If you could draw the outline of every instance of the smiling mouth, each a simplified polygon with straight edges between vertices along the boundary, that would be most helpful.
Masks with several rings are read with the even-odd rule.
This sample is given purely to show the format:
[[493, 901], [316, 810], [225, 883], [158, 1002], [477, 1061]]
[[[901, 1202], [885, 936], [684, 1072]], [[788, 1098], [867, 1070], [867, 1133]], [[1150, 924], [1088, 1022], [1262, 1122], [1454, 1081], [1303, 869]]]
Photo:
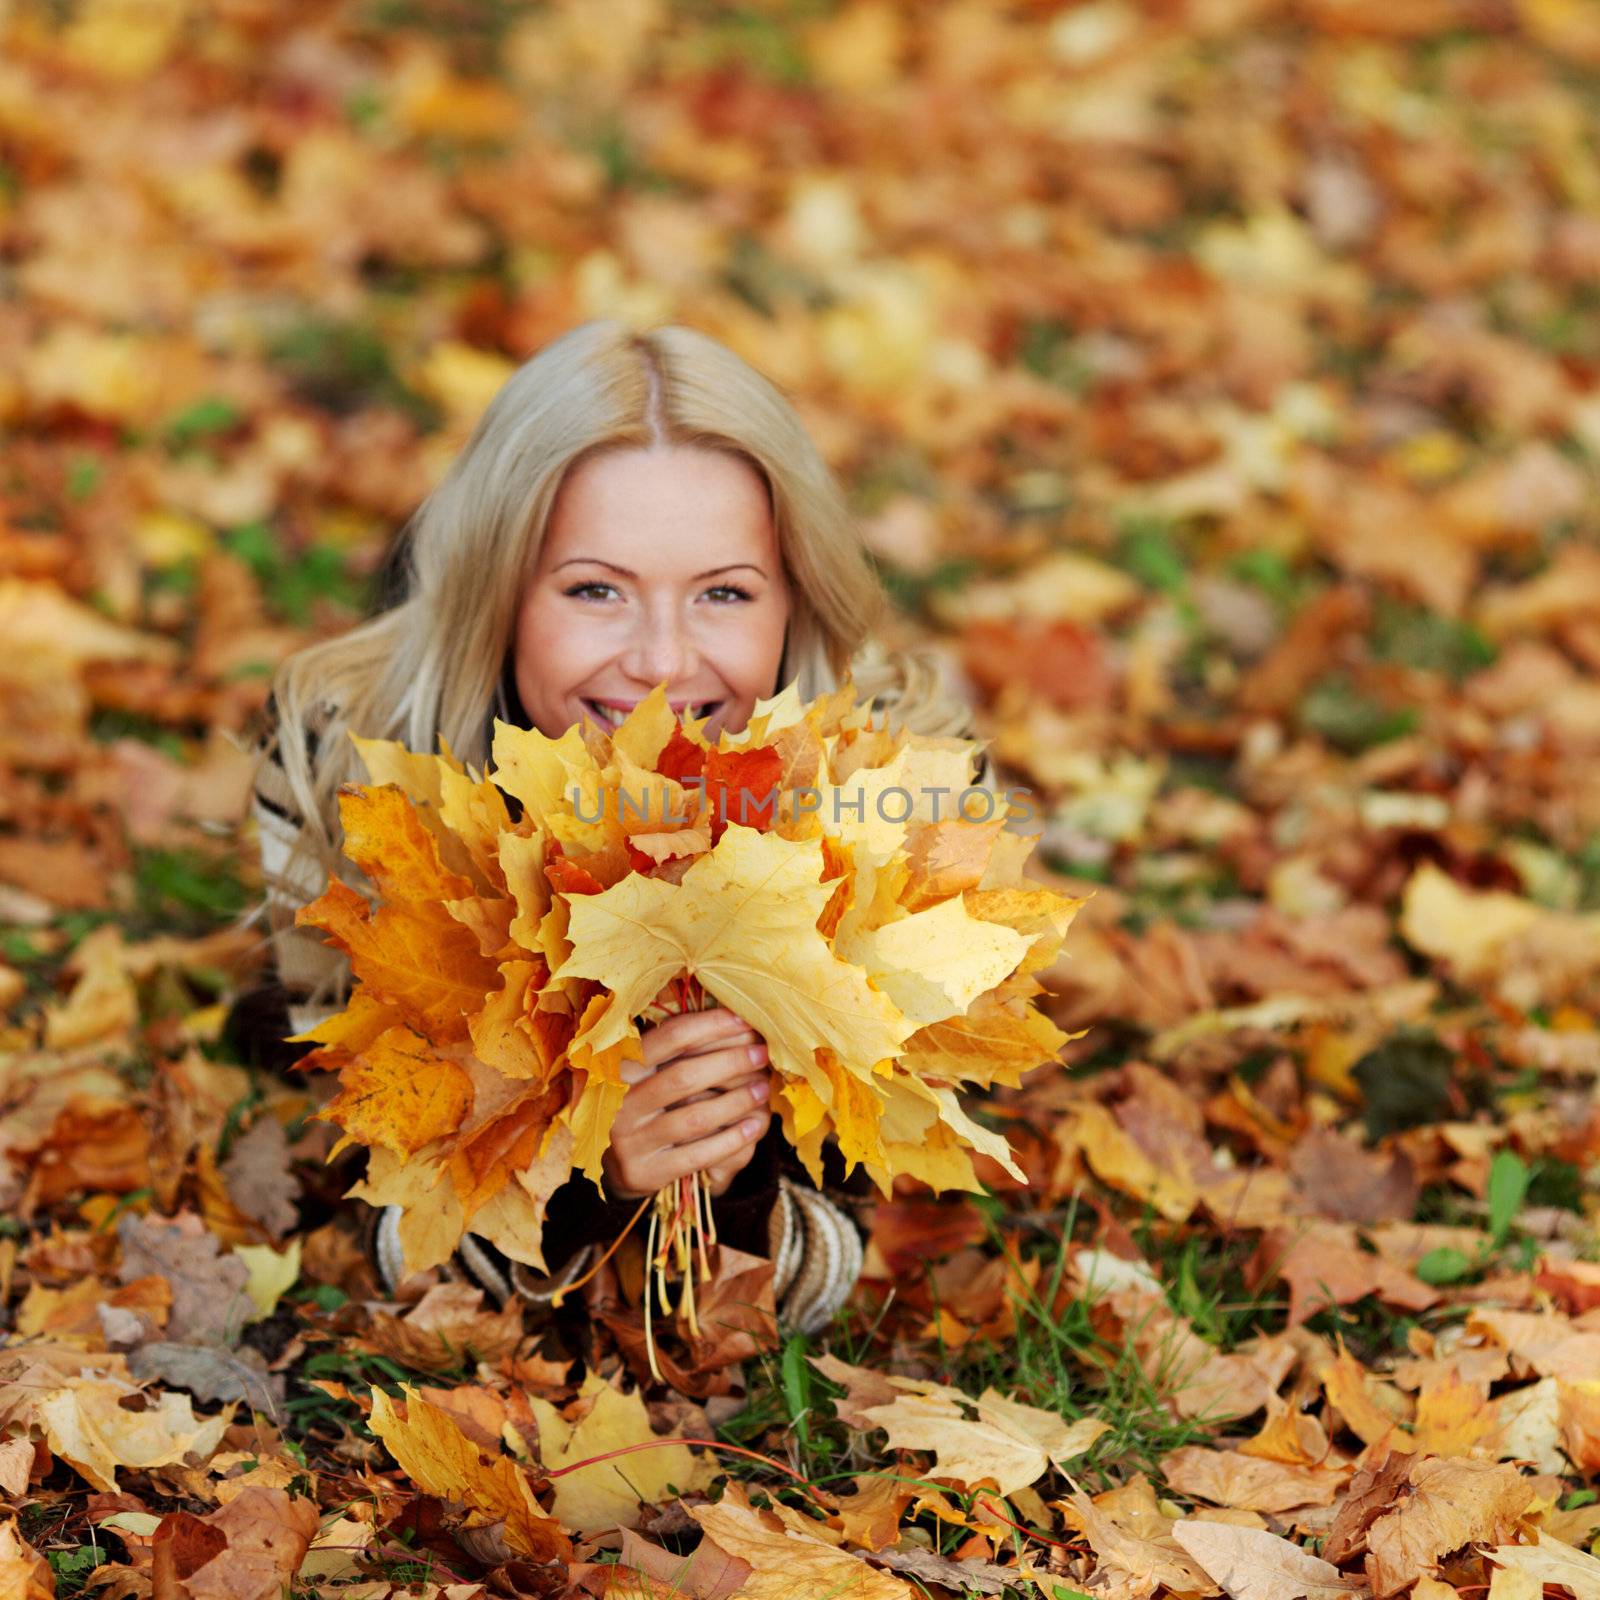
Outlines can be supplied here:
[[[631, 712], [618, 708], [608, 707], [584, 698], [581, 703], [601, 725], [614, 727], [619, 726]], [[684, 708], [695, 721], [700, 721], [721, 709], [724, 702], [719, 700], [692, 704]]]

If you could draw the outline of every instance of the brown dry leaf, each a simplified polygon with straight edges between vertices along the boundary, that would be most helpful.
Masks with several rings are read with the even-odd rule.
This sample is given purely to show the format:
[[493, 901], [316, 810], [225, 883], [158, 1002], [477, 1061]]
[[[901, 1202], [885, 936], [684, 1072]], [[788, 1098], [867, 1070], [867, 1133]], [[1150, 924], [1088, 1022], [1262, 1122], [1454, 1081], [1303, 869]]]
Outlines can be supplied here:
[[1410, 1457], [1404, 1481], [1410, 1493], [1368, 1526], [1366, 1571], [1377, 1600], [1408, 1586], [1421, 1574], [1435, 1574], [1441, 1559], [1473, 1542], [1485, 1543], [1506, 1541], [1535, 1497], [1534, 1487], [1509, 1466], [1468, 1459], [1425, 1459]]
[[1188, 1445], [1162, 1458], [1162, 1473], [1174, 1490], [1225, 1507], [1266, 1512], [1285, 1512], [1299, 1507], [1331, 1505], [1348, 1477], [1350, 1468], [1334, 1464], [1315, 1467], [1298, 1466], [1228, 1451]]
[[26, 1493], [35, 1460], [35, 1450], [32, 1441], [23, 1437], [0, 1440], [0, 1490], [14, 1497], [21, 1497]]
[[1264, 1407], [1298, 1361], [1297, 1349], [1287, 1336], [1262, 1337], [1247, 1342], [1231, 1353], [1219, 1354], [1185, 1320], [1174, 1315], [1164, 1296], [1130, 1286], [1108, 1297], [1108, 1301], [1164, 1402], [1180, 1417], [1221, 1420], [1250, 1415]]
[[245, 1345], [233, 1350], [148, 1339], [135, 1345], [128, 1355], [131, 1375], [146, 1383], [159, 1380], [202, 1401], [244, 1400], [250, 1408], [277, 1418], [286, 1393], [283, 1376], [269, 1372], [261, 1353]]
[[1577, 1316], [1600, 1306], [1600, 1264], [1585, 1261], [1563, 1260], [1545, 1256], [1540, 1259], [1535, 1274], [1536, 1286], [1555, 1297], [1561, 1309], [1569, 1315]]
[[261, 1225], [273, 1243], [280, 1243], [297, 1224], [300, 1186], [290, 1170], [289, 1150], [283, 1127], [274, 1115], [261, 1115], [244, 1134], [235, 1141], [220, 1170], [233, 1203], [244, 1216]]
[[914, 1547], [905, 1551], [883, 1550], [876, 1553], [874, 1558], [877, 1563], [893, 1571], [906, 1573], [922, 1584], [932, 1583], [942, 1585], [965, 1596], [975, 1592], [982, 1595], [1013, 1593], [1021, 1580], [1018, 1568], [970, 1559], [951, 1559]]
[[1172, 1524], [1172, 1537], [1232, 1600], [1337, 1600], [1361, 1592], [1361, 1580], [1347, 1577], [1335, 1566], [1274, 1533], [1191, 1517]]
[[1438, 1303], [1440, 1293], [1385, 1258], [1362, 1250], [1356, 1245], [1353, 1228], [1331, 1223], [1314, 1225], [1299, 1231], [1280, 1230], [1263, 1236], [1259, 1257], [1267, 1271], [1275, 1271], [1290, 1287], [1289, 1327], [1296, 1327], [1317, 1310], [1330, 1305], [1348, 1305], [1368, 1295], [1376, 1295], [1383, 1303], [1416, 1312]]
[[850, 1427], [866, 1429], [874, 1425], [867, 1416], [867, 1409], [892, 1403], [901, 1393], [885, 1374], [870, 1369], [849, 1364], [829, 1352], [808, 1357], [812, 1364], [829, 1379], [845, 1388], [846, 1393], [834, 1400], [835, 1412]]
[[494, 1363], [513, 1353], [523, 1340], [522, 1306], [514, 1297], [500, 1311], [484, 1308], [484, 1290], [464, 1283], [446, 1282], [431, 1286], [417, 1303], [398, 1317], [382, 1310], [373, 1312], [365, 1344], [409, 1367], [424, 1371], [447, 1371], [461, 1367], [470, 1351], [478, 1360]]
[[[250, 1485], [199, 1523], [223, 1542], [208, 1558], [184, 1572], [178, 1561], [178, 1548], [157, 1529], [153, 1548], [155, 1579], [158, 1593], [170, 1582], [174, 1600], [276, 1600], [298, 1572], [320, 1525], [315, 1501], [290, 1495], [281, 1488]], [[165, 1528], [174, 1519], [163, 1519]]]
[[706, 1540], [687, 1556], [677, 1555], [643, 1538], [631, 1528], [624, 1528], [618, 1560], [619, 1566], [641, 1572], [672, 1594], [683, 1596], [687, 1600], [736, 1600], [752, 1570], [748, 1562], [728, 1555]]
[[1396, 1450], [1373, 1451], [1371, 1462], [1357, 1469], [1331, 1523], [1323, 1548], [1324, 1557], [1341, 1566], [1366, 1550], [1370, 1526], [1394, 1506], [1403, 1494], [1412, 1459], [1408, 1452]]
[[124, 1215], [117, 1224], [117, 1235], [122, 1254], [119, 1274], [124, 1284], [153, 1274], [165, 1278], [172, 1290], [172, 1304], [165, 1329], [170, 1339], [180, 1342], [235, 1344], [244, 1325], [255, 1318], [255, 1308], [244, 1289], [249, 1275], [245, 1263], [234, 1256], [221, 1254], [217, 1237], [190, 1211], [169, 1219]]
[[1362, 1223], [1411, 1218], [1420, 1188], [1410, 1159], [1400, 1150], [1384, 1153], [1366, 1150], [1357, 1140], [1330, 1129], [1316, 1129], [1296, 1143], [1288, 1164], [1307, 1212], [1339, 1221]]
[[1577, 1384], [1591, 1380], [1600, 1369], [1600, 1331], [1579, 1327], [1563, 1316], [1482, 1308], [1473, 1311], [1467, 1322], [1468, 1332], [1487, 1336], [1493, 1343], [1509, 1353], [1520, 1370]]

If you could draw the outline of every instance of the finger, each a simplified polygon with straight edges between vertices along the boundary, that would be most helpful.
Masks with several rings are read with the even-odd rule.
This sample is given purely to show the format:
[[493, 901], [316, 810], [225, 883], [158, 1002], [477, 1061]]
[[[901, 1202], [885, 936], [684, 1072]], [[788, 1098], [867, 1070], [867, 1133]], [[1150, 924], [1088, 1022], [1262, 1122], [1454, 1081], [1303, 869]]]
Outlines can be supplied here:
[[[662, 1109], [670, 1111], [684, 1105], [690, 1105], [708, 1100], [719, 1093], [748, 1089], [758, 1104], [763, 1104], [770, 1100], [772, 1077], [768, 1067], [764, 1064], [752, 1070], [746, 1070], [743, 1075], [724, 1080], [718, 1086], [701, 1090], [666, 1104]], [[758, 1091], [757, 1085], [763, 1086]]]
[[717, 1007], [667, 1017], [642, 1033], [646, 1061], [654, 1065], [681, 1055], [688, 1055], [737, 1043], [753, 1042], [761, 1036], [729, 1008]]
[[753, 1139], [732, 1157], [706, 1169], [705, 1174], [715, 1193], [720, 1194], [740, 1171], [748, 1165], [759, 1142], [759, 1136]]
[[679, 1146], [663, 1158], [664, 1184], [695, 1171], [704, 1171], [748, 1147], [753, 1150], [765, 1130], [765, 1119], [747, 1119], [739, 1124], [686, 1145]]
[[766, 1075], [768, 1063], [764, 1046], [740, 1046], [729, 1050], [712, 1052], [675, 1061], [655, 1071], [650, 1078], [631, 1090], [628, 1097], [634, 1101], [634, 1113], [639, 1116], [675, 1105], [705, 1090], [722, 1088], [739, 1079], [755, 1074]]
[[649, 1126], [649, 1136], [667, 1146], [682, 1146], [750, 1116], [765, 1118], [770, 1113], [764, 1100], [758, 1098], [753, 1085], [746, 1088], [730, 1089], [705, 1100], [664, 1112], [654, 1119]]

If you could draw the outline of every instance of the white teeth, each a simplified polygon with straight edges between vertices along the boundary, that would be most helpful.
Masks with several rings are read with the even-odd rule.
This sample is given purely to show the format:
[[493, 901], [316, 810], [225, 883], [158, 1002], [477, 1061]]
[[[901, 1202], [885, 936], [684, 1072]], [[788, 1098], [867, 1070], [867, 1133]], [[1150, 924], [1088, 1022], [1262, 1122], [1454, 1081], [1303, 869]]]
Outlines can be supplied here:
[[[598, 716], [613, 726], [620, 726], [629, 713], [617, 708], [607, 707], [594, 702], [583, 702]], [[718, 706], [721, 702], [707, 702], [700, 705], [688, 708], [694, 720], [701, 720]]]

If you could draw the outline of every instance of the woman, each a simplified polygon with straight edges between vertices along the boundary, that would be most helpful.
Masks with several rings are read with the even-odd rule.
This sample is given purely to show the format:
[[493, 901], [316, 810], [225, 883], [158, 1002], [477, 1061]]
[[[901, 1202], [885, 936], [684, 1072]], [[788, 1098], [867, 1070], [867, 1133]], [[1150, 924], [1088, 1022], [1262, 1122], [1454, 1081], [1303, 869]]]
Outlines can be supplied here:
[[[609, 320], [581, 325], [528, 360], [497, 393], [457, 458], [407, 527], [388, 605], [355, 630], [297, 653], [278, 672], [255, 797], [278, 984], [241, 1002], [234, 1039], [266, 1061], [286, 1033], [304, 1031], [341, 1004], [349, 976], [343, 958], [292, 919], [334, 872], [363, 888], [339, 852], [338, 785], [364, 777], [346, 730], [434, 752], [441, 738], [470, 766], [486, 765], [496, 717], [555, 737], [584, 718], [609, 724], [662, 682], [672, 706], [704, 719], [706, 736], [743, 729], [756, 703], [794, 681], [807, 700], [850, 676], [892, 720], [923, 734], [970, 736], [968, 708], [942, 695], [928, 661], [884, 654], [869, 639], [887, 604], [838, 487], [782, 392], [715, 339], [679, 326], [640, 333]], [[552, 1278], [541, 1279], [469, 1234], [454, 1264], [494, 1294], [547, 1302], [629, 1220], [642, 1196], [693, 1170], [706, 1173], [720, 1236], [735, 1247], [773, 1256], [781, 1324], [814, 1332], [848, 1296], [862, 1262], [854, 1220], [806, 1179], [766, 1105], [765, 1042], [731, 1011], [675, 1016], [647, 1029], [604, 1159], [605, 1201], [577, 1177], [552, 1196], [543, 1236]], [[391, 1291], [400, 1269], [393, 1207], [376, 1227], [374, 1254]], [[841, 1164], [830, 1149], [829, 1186], [838, 1196]]]

